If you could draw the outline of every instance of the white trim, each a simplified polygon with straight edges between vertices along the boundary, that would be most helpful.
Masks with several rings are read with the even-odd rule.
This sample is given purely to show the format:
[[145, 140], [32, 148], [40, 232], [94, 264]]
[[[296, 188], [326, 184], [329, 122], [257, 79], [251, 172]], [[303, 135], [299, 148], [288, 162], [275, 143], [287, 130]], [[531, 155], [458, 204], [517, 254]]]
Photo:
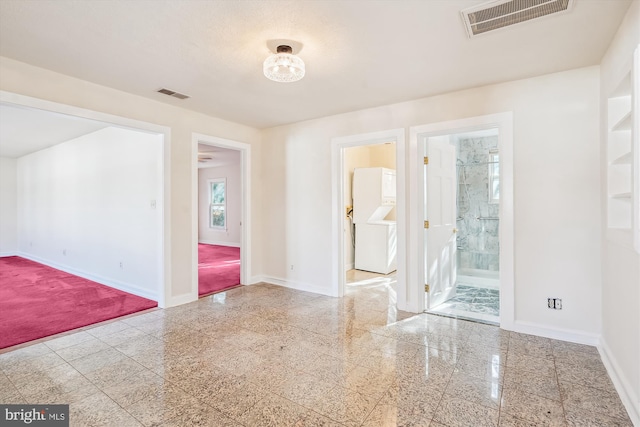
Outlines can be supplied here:
[[134, 284], [115, 280], [81, 270], [61, 264], [57, 263], [35, 256], [22, 252], [18, 252], [18, 256], [38, 263], [82, 278], [138, 296], [152, 300], [157, 302], [159, 298], [157, 294], [148, 290], [140, 288]]
[[345, 271], [353, 270], [355, 267], [354, 268], [354, 263], [350, 263], [345, 265]]
[[317, 294], [332, 296], [327, 291], [326, 287], [320, 287], [312, 284], [268, 276], [260, 276], [260, 282], [262, 282], [280, 286], [295, 290], [309, 292]]
[[606, 341], [602, 338], [598, 347], [602, 360], [618, 394], [629, 415], [634, 426], [640, 426], [640, 396], [635, 394], [633, 388], [625, 376]]
[[159, 261], [157, 290], [155, 299], [161, 308], [177, 305], [171, 295], [172, 284], [171, 279], [171, 174], [171, 131], [170, 127], [155, 124], [78, 107], [54, 102], [5, 91], [0, 91], [0, 103], [5, 103], [34, 108], [51, 112], [106, 122], [118, 127], [131, 128], [136, 130], [156, 133], [163, 136], [163, 150], [161, 158], [161, 167], [158, 172], [162, 189], [162, 198], [157, 205], [161, 207], [158, 213], [162, 226], [158, 231], [158, 257]]
[[513, 187], [513, 112], [506, 112], [411, 127], [409, 147], [409, 181], [416, 184], [410, 187], [409, 201], [410, 225], [408, 270], [411, 274], [408, 278], [410, 299], [416, 306], [416, 311], [423, 311], [425, 307], [424, 294], [424, 271], [423, 267], [424, 251], [423, 217], [422, 210], [424, 196], [422, 174], [424, 141], [430, 136], [456, 134], [494, 128], [498, 128], [498, 147], [500, 154], [500, 176], [501, 192], [499, 233], [500, 247], [500, 327], [509, 330], [513, 329], [515, 320], [514, 263], [514, 212]]
[[631, 78], [633, 79], [632, 83], [633, 91], [632, 97], [634, 104], [632, 107], [633, 114], [632, 145], [632, 152], [635, 158], [632, 163], [633, 179], [632, 183], [633, 193], [632, 197], [633, 201], [632, 214], [633, 245], [637, 253], [640, 253], [640, 43], [635, 50], [633, 58], [632, 74]]
[[[407, 298], [407, 207], [405, 130], [401, 128], [376, 132], [332, 138], [331, 145], [332, 209], [332, 282], [330, 295], [340, 297], [344, 295], [345, 279], [344, 234], [343, 230], [344, 176], [344, 149], [351, 147], [376, 144], [388, 142], [396, 142], [396, 179], [397, 191], [396, 196], [398, 248], [397, 253], [397, 305], [399, 309], [407, 311], [414, 311]], [[325, 290], [319, 289], [318, 293], [327, 294]]]
[[192, 295], [189, 291], [189, 293], [177, 295], [178, 296], [172, 296], [171, 300], [172, 304], [172, 306], [178, 306], [180, 305], [189, 303], [194, 301]]
[[596, 334], [586, 333], [582, 331], [551, 327], [531, 322], [523, 321], [514, 321], [512, 331], [520, 333], [539, 336], [552, 339], [588, 345], [594, 346], [598, 346], [600, 342], [600, 335]]
[[0, 252], [0, 257], [4, 257], [17, 256], [17, 252], [13, 252], [9, 251], [10, 252]]
[[262, 275], [252, 276], [248, 284], [246, 285], [253, 285], [258, 284], [264, 282], [264, 278]]
[[250, 282], [251, 274], [251, 145], [246, 143], [193, 132], [192, 137], [191, 176], [192, 246], [192, 275], [190, 295], [192, 301], [198, 300], [198, 179], [198, 168], [197, 155], [199, 143], [231, 149], [239, 151], [241, 155], [240, 163], [241, 173], [241, 240], [240, 245], [241, 251], [240, 284], [246, 284]]
[[206, 244], [220, 246], [232, 247], [236, 247], [240, 248], [242, 244], [233, 242], [220, 241], [206, 240], [200, 239], [197, 243]]
[[117, 126], [156, 133], [163, 133], [170, 130], [168, 127], [156, 124], [129, 118], [91, 110], [75, 106], [55, 102], [0, 90], [0, 103], [5, 103], [34, 108], [56, 113], [105, 122]]

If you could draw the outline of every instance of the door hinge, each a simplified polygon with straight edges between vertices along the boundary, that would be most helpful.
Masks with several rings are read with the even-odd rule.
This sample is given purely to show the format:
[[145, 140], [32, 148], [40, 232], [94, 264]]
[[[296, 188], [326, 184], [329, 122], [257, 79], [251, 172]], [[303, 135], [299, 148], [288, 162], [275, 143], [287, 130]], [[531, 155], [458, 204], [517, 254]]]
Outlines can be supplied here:
[[426, 220], [424, 222], [424, 228], [427, 229], [429, 228], [429, 222], [430, 221]]
[[429, 161], [429, 157], [425, 156], [424, 159], [424, 165], [428, 165]]
[[429, 284], [425, 284], [425, 292], [426, 292], [428, 293], [430, 288]]

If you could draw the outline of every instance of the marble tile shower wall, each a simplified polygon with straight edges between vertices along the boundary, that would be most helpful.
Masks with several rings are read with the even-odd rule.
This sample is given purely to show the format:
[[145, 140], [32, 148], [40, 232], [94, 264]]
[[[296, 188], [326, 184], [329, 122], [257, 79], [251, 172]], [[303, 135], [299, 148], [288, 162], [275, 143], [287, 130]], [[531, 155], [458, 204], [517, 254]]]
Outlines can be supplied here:
[[460, 139], [457, 144], [457, 156], [458, 192], [457, 199], [458, 213], [457, 224], [458, 268], [495, 271], [499, 271], [499, 246], [498, 231], [499, 221], [495, 220], [499, 214], [499, 204], [489, 202], [489, 151], [498, 148], [498, 136]]

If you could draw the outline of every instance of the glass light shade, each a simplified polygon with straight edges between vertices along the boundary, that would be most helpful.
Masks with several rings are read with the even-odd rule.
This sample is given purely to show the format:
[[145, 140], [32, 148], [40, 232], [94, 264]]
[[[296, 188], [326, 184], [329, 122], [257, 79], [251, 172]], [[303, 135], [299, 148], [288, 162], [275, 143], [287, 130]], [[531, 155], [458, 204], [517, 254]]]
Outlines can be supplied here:
[[295, 55], [288, 53], [280, 52], [270, 56], [264, 61], [263, 68], [264, 75], [271, 80], [278, 82], [292, 82], [297, 81], [303, 78], [305, 74], [305, 64], [300, 58]]

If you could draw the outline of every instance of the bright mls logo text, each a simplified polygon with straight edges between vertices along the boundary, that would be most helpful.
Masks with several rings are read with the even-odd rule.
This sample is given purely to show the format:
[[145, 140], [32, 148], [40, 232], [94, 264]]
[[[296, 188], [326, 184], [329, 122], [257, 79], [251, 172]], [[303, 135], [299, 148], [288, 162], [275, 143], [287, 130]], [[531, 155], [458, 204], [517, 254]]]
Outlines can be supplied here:
[[13, 411], [10, 412], [8, 408], [5, 408], [5, 421], [22, 421], [26, 424], [29, 424], [33, 421], [47, 421], [46, 415], [47, 415], [45, 410], [37, 411], [34, 407], [30, 410], [25, 412], [24, 409], [15, 412]]
[[9, 426], [26, 425], [43, 426], [68, 426], [69, 418], [68, 420], [69, 405], [0, 405], [0, 408], [5, 409], [0, 414], [4, 413], [4, 421], [7, 423], [0, 423], [0, 424]]

